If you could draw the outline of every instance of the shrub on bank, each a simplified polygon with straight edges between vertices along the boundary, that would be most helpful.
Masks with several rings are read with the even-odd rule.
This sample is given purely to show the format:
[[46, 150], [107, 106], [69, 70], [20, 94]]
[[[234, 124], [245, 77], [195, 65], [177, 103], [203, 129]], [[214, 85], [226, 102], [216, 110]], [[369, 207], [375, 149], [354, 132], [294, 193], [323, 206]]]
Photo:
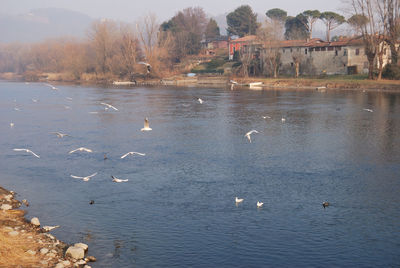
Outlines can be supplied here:
[[398, 65], [393, 64], [389, 64], [385, 66], [382, 73], [382, 77], [386, 79], [397, 80], [399, 80], [400, 78], [400, 66]]

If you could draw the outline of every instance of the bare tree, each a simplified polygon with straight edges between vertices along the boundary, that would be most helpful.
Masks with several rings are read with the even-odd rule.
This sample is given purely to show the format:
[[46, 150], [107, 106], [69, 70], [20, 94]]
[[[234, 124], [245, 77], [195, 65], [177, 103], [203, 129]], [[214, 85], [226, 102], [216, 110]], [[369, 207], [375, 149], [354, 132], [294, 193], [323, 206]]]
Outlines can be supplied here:
[[381, 27], [383, 28], [384, 38], [388, 44], [390, 48], [391, 54], [391, 58], [393, 65], [398, 63], [399, 50], [399, 46], [397, 46], [398, 40], [400, 36], [400, 0], [375, 0], [377, 8], [378, 15], [380, 20]]
[[269, 17], [265, 22], [263, 26], [258, 31], [258, 37], [262, 44], [263, 48], [261, 56], [263, 62], [264, 72], [270, 70], [271, 75], [275, 78], [278, 76], [278, 70], [281, 62], [280, 58], [281, 56], [280, 49], [280, 45], [284, 37], [284, 19], [274, 18]]
[[[348, 23], [354, 27], [359, 33], [362, 36], [366, 55], [368, 60], [368, 75], [369, 79], [374, 79], [374, 65], [376, 57], [378, 57], [378, 79], [382, 78], [381, 77], [383, 66], [383, 56], [385, 49], [384, 37], [385, 37], [387, 30], [386, 22], [388, 19], [388, 14], [383, 10], [387, 10], [387, 5], [386, 0], [351, 0], [351, 5], [353, 12], [353, 16], [349, 18]], [[378, 12], [381, 8], [382, 13]]]
[[121, 59], [121, 69], [122, 73], [132, 79], [137, 61], [141, 58], [141, 53], [139, 41], [134, 29], [132, 25], [126, 24], [120, 24], [119, 34], [118, 41], [119, 52]]
[[298, 78], [300, 73], [300, 64], [303, 59], [303, 53], [302, 55], [301, 50], [297, 50], [299, 51], [294, 51], [292, 54], [293, 63], [295, 72], [294, 71], [295, 77], [296, 78]]
[[117, 27], [116, 23], [110, 20], [100, 20], [102, 21], [97, 21], [93, 23], [91, 28], [89, 32], [89, 37], [92, 42], [93, 47], [96, 54], [96, 70], [104, 74], [110, 71], [110, 66], [111, 62], [110, 61], [113, 55], [113, 43], [115, 39], [115, 34], [117, 31]]
[[164, 72], [169, 72], [170, 62], [173, 47], [172, 38], [173, 40], [172, 34], [161, 31], [160, 26], [155, 15], [153, 14], [149, 14], [141, 19], [140, 23], [137, 24], [137, 28], [140, 42], [143, 54], [144, 60], [151, 65], [151, 75], [156, 76], [160, 76]]

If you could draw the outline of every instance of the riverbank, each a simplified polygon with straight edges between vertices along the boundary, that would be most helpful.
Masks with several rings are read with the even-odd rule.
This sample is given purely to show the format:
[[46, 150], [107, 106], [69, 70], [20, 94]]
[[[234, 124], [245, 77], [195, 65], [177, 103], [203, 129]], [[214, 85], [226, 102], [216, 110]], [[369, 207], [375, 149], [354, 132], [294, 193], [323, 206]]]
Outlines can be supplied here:
[[[247, 78], [235, 77], [230, 77], [219, 75], [200, 75], [192, 76], [178, 75], [171, 77], [161, 78], [143, 78], [132, 81], [127, 81], [109, 78], [97, 78], [93, 76], [84, 76], [79, 80], [64, 79], [63, 74], [49, 73], [41, 74], [36, 81], [25, 80], [23, 76], [11, 73], [0, 73], [0, 79], [11, 81], [66, 83], [71, 84], [106, 85], [119, 87], [134, 86], [166, 86], [189, 87], [219, 87], [261, 89], [309, 89], [313, 90], [320, 89], [361, 90], [378, 91], [400, 91], [400, 80], [369, 80], [357, 75], [330, 76], [311, 78], [263, 78], [251, 77]], [[250, 87], [251, 83], [261, 83], [256, 86]], [[233, 87], [231, 81], [236, 82]]]
[[52, 235], [46, 232], [53, 227], [47, 226], [41, 227], [38, 219], [33, 217], [30, 222], [24, 217], [25, 211], [18, 208], [23, 204], [29, 207], [29, 202], [24, 199], [22, 203], [14, 198], [15, 193], [0, 187], [0, 267], [54, 267], [58, 268], [69, 267], [80, 267], [91, 268], [86, 264], [90, 261], [96, 261], [93, 256], [84, 257], [87, 245], [80, 243], [73, 246], [69, 246]]

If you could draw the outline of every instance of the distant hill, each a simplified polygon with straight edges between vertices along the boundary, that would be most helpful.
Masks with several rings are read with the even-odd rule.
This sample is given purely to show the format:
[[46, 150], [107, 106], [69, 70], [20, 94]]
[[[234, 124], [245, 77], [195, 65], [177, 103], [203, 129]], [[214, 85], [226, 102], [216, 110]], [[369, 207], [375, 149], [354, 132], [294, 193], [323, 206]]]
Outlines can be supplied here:
[[79, 38], [85, 37], [87, 31], [93, 20], [92, 18], [84, 14], [78, 12], [57, 8], [47, 8], [43, 9], [36, 9], [26, 14], [14, 15], [0, 14], [0, 42], [6, 43], [13, 42], [37, 42], [46, 39], [67, 36], [71, 36]]

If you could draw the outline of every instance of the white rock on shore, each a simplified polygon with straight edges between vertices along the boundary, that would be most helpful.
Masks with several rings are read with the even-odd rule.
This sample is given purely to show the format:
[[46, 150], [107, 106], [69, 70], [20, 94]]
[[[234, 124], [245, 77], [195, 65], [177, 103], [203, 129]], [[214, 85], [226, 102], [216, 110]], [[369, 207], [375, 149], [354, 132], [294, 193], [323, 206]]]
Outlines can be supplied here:
[[31, 219], [31, 224], [35, 225], [36, 226], [40, 226], [40, 222], [38, 218], [36, 217], [35, 217]]
[[12, 231], [8, 233], [10, 236], [14, 236], [13, 237], [18, 235], [20, 233], [16, 231]]
[[88, 250], [88, 245], [87, 245], [83, 243], [76, 243], [75, 242], [74, 247], [78, 247], [82, 248], [85, 252]]
[[76, 259], [80, 259], [84, 258], [84, 249], [80, 247], [78, 247], [72, 246], [68, 248], [65, 254], [66, 257], [70, 257]]
[[27, 250], [29, 251], [25, 252], [33, 256], [36, 255], [36, 251], [32, 250]]
[[40, 248], [40, 253], [43, 255], [48, 253], [49, 251], [50, 250], [46, 248], [42, 248], [41, 250]]
[[12, 206], [8, 204], [2, 204], [0, 208], [2, 210], [8, 210], [12, 209]]

